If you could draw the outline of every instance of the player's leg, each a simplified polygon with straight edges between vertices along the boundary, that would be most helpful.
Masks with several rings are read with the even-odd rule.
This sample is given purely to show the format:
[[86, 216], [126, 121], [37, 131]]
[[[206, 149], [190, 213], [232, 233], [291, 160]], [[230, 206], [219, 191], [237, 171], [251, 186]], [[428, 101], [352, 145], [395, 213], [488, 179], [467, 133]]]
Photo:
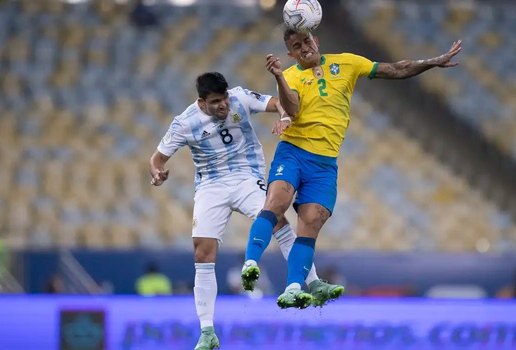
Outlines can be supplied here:
[[[329, 211], [324, 207], [319, 204], [305, 204], [299, 207], [298, 214], [298, 228], [299, 232], [311, 233], [315, 235], [313, 243], [315, 247], [315, 241], [320, 230], [329, 217]], [[309, 291], [312, 296], [312, 306], [322, 306], [328, 302], [341, 296], [344, 292], [344, 286], [340, 285], [332, 284], [317, 279], [307, 282]], [[304, 261], [310, 254], [306, 254], [307, 248], [300, 248], [295, 245], [297, 250], [293, 250], [293, 258], [289, 263], [289, 281], [286, 283], [291, 286], [292, 280], [299, 280], [300, 277], [296, 277], [295, 273], [301, 273], [301, 268], [300, 261]], [[309, 236], [305, 240], [310, 247], [312, 243], [312, 235], [306, 235]], [[306, 271], [303, 264], [303, 272], [307, 272]], [[308, 261], [302, 263], [308, 265]], [[313, 253], [311, 255], [313, 264]], [[317, 235], [314, 234], [317, 229]]]
[[[255, 282], [259, 276], [259, 269], [257, 265], [260, 260], [263, 253], [268, 246], [272, 236], [274, 227], [278, 225], [278, 215], [284, 225], [286, 221], [283, 215], [288, 208], [292, 200], [294, 192], [292, 185], [283, 181], [275, 181], [269, 187], [266, 201], [263, 210], [260, 211], [251, 227], [246, 250], [245, 262], [242, 271], [242, 284], [245, 290], [253, 290]], [[282, 190], [285, 188], [290, 188], [292, 193]]]
[[217, 294], [217, 286], [215, 270], [215, 264], [218, 245], [217, 239], [209, 238], [194, 237], [195, 263], [194, 296], [197, 314], [200, 322], [201, 334], [194, 350], [210, 350], [220, 347], [219, 341], [215, 333], [213, 325], [215, 302]]
[[324, 223], [329, 218], [330, 213], [327, 209], [316, 203], [304, 204], [298, 207], [298, 225], [297, 230], [298, 234], [295, 240], [288, 258], [288, 267], [287, 286], [285, 292], [278, 297], [277, 302], [281, 308], [295, 307], [302, 308], [309, 306], [312, 302], [313, 297], [308, 293], [303, 292], [301, 288], [313, 264], [313, 258], [315, 250], [315, 244], [318, 233]]
[[[283, 308], [288, 307], [306, 307], [308, 297], [301, 291], [301, 287], [312, 265], [315, 248], [315, 243], [320, 230], [331, 214], [336, 200], [337, 165], [335, 159], [301, 152], [300, 157], [305, 157], [302, 168], [302, 174], [303, 182], [299, 189], [294, 205], [298, 212], [297, 237], [288, 258], [288, 275], [286, 292], [278, 298], [278, 305]], [[320, 293], [310, 296], [314, 305], [322, 305], [336, 294], [341, 295], [344, 287], [338, 286], [337, 291], [333, 290], [337, 287], [318, 280], [308, 283], [310, 291], [317, 289], [329, 292], [322, 299]]]
[[265, 203], [262, 209], [253, 223], [250, 230], [249, 239], [246, 251], [246, 261], [252, 260], [254, 263], [258, 262], [270, 242], [274, 228], [277, 224], [279, 219], [281, 219], [291, 203], [295, 192], [294, 188], [289, 182], [278, 180], [273, 182], [269, 185]]
[[[264, 205], [266, 198], [266, 189], [263, 180], [257, 179], [246, 179], [234, 190], [234, 199], [232, 203], [233, 208], [253, 219], [257, 217]], [[286, 261], [296, 236], [294, 231], [283, 215], [276, 225], [273, 230], [273, 236], [277, 239], [280, 249]], [[242, 282], [245, 290], [253, 290], [260, 274], [260, 270], [255, 261], [246, 261], [242, 269]], [[307, 284], [318, 279], [315, 268], [313, 266], [307, 279]]]
[[[281, 220], [277, 225], [274, 230], [273, 236], [275, 237], [278, 243], [281, 252], [284, 258], [288, 261], [288, 258], [293, 245], [297, 237], [297, 236], [292, 227], [285, 218], [285, 221]], [[316, 269], [315, 264], [313, 264], [305, 280], [305, 284], [309, 285], [316, 281], [320, 281]]]
[[[253, 219], [256, 220], [260, 214], [264, 206], [266, 199], [266, 186], [263, 179], [253, 178], [246, 178], [237, 186], [233, 192], [232, 208]], [[257, 265], [258, 257], [255, 257], [256, 260], [246, 260], [242, 269], [242, 273], [241, 275], [243, 288], [250, 291], [254, 290], [255, 285], [260, 275], [260, 270]], [[276, 227], [285, 225], [287, 222], [283, 215]], [[258, 241], [252, 244], [259, 244], [264, 246], [264, 249], [270, 242], [270, 238], [266, 242]], [[251, 253], [246, 255], [253, 255]]]
[[194, 247], [195, 261], [194, 297], [197, 314], [200, 322], [201, 334], [194, 350], [214, 349], [219, 347], [219, 341], [215, 333], [213, 325], [215, 303], [218, 290], [215, 271], [216, 258], [219, 244], [231, 213], [226, 194], [226, 189], [216, 185], [203, 187], [197, 191], [195, 197], [192, 234]]
[[[269, 182], [266, 199], [264, 206], [251, 226], [246, 251], [245, 264], [243, 270], [243, 285], [247, 285], [247, 271], [256, 271], [256, 267], [263, 253], [270, 242], [274, 228], [284, 215], [291, 203], [299, 182], [300, 167], [296, 158], [288, 149], [293, 146], [285, 142], [279, 142], [269, 173]], [[255, 273], [250, 277], [256, 277]]]

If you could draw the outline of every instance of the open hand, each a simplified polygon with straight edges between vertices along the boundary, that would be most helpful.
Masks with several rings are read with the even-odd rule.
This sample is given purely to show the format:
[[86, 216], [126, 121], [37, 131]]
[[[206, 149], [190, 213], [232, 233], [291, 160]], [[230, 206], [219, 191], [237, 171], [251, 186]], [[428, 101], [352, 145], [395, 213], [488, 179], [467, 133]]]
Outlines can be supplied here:
[[280, 136], [291, 124], [291, 121], [286, 120], [280, 121], [282, 120], [277, 120], [274, 124], [272, 130], [272, 134]]
[[266, 66], [267, 70], [275, 76], [278, 76], [282, 74], [281, 63], [279, 58], [269, 53], [266, 57]]
[[441, 67], [447, 68], [448, 67], [454, 67], [458, 65], [460, 63], [456, 62], [451, 62], [451, 59], [461, 51], [462, 47], [461, 45], [462, 41], [458, 40], [453, 43], [449, 51], [445, 54], [439, 57], [439, 61], [438, 66]]

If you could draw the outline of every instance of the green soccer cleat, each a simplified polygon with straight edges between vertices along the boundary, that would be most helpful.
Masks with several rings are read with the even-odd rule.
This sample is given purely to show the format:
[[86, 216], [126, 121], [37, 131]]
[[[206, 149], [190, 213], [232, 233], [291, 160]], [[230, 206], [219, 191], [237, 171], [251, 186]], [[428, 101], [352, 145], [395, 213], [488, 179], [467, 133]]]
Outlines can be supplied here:
[[214, 327], [205, 327], [201, 330], [201, 334], [198, 341], [196, 346], [195, 346], [194, 350], [208, 350], [219, 349], [220, 345], [219, 340], [214, 331]]
[[340, 297], [344, 293], [345, 287], [341, 285], [330, 284], [326, 282], [320, 280], [316, 280], [311, 282], [309, 286], [309, 291], [313, 298], [312, 305], [315, 307], [321, 307], [329, 302], [334, 300]]
[[247, 265], [245, 264], [242, 271], [241, 278], [241, 283], [244, 290], [249, 291], [253, 291], [256, 283], [260, 275], [260, 270], [258, 266], [254, 265]]
[[313, 298], [311, 294], [307, 293], [300, 289], [295, 288], [287, 290], [277, 298], [277, 305], [282, 309], [295, 307], [296, 308], [303, 309], [311, 305]]

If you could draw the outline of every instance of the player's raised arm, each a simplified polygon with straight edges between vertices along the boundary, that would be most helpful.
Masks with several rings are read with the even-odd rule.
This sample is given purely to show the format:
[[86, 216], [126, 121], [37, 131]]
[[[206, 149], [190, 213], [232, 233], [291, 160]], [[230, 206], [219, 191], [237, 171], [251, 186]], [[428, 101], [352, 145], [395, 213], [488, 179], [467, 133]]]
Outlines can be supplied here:
[[278, 57], [273, 56], [271, 53], [266, 56], [266, 67], [269, 72], [274, 75], [276, 79], [278, 87], [279, 98], [282, 106], [287, 114], [291, 116], [295, 116], [299, 110], [299, 96], [295, 91], [291, 90], [283, 75], [281, 68], [281, 63]]
[[428, 59], [418, 60], [404, 60], [393, 63], [379, 63], [375, 76], [375, 78], [394, 79], [403, 79], [412, 77], [434, 67], [441, 67], [445, 68], [458, 66], [458, 62], [451, 62], [451, 59], [461, 51], [461, 40], [454, 42], [448, 52], [440, 56]]
[[149, 165], [149, 169], [152, 179], [151, 184], [155, 186], [159, 186], [163, 184], [163, 182], [167, 180], [169, 173], [169, 169], [165, 170], [164, 167], [166, 163], [170, 157], [163, 154], [156, 150], [153, 154], [150, 159]]

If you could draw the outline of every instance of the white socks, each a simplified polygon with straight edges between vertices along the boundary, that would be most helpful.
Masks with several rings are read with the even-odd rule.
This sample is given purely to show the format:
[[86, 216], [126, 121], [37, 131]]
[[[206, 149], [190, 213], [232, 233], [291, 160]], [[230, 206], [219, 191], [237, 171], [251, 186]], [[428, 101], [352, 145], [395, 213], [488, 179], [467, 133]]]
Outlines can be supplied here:
[[196, 309], [200, 324], [201, 329], [213, 325], [215, 302], [217, 294], [217, 284], [215, 272], [215, 263], [195, 263], [195, 268], [196, 272], [195, 275], [194, 296]]
[[[291, 249], [297, 236], [296, 235], [288, 223], [275, 233], [274, 232], [274, 236], [278, 242], [281, 251], [285, 259], [288, 261], [288, 257]], [[305, 283], [308, 285], [312, 282], [319, 279], [317, 275], [315, 265], [312, 264], [312, 267], [305, 280]]]

